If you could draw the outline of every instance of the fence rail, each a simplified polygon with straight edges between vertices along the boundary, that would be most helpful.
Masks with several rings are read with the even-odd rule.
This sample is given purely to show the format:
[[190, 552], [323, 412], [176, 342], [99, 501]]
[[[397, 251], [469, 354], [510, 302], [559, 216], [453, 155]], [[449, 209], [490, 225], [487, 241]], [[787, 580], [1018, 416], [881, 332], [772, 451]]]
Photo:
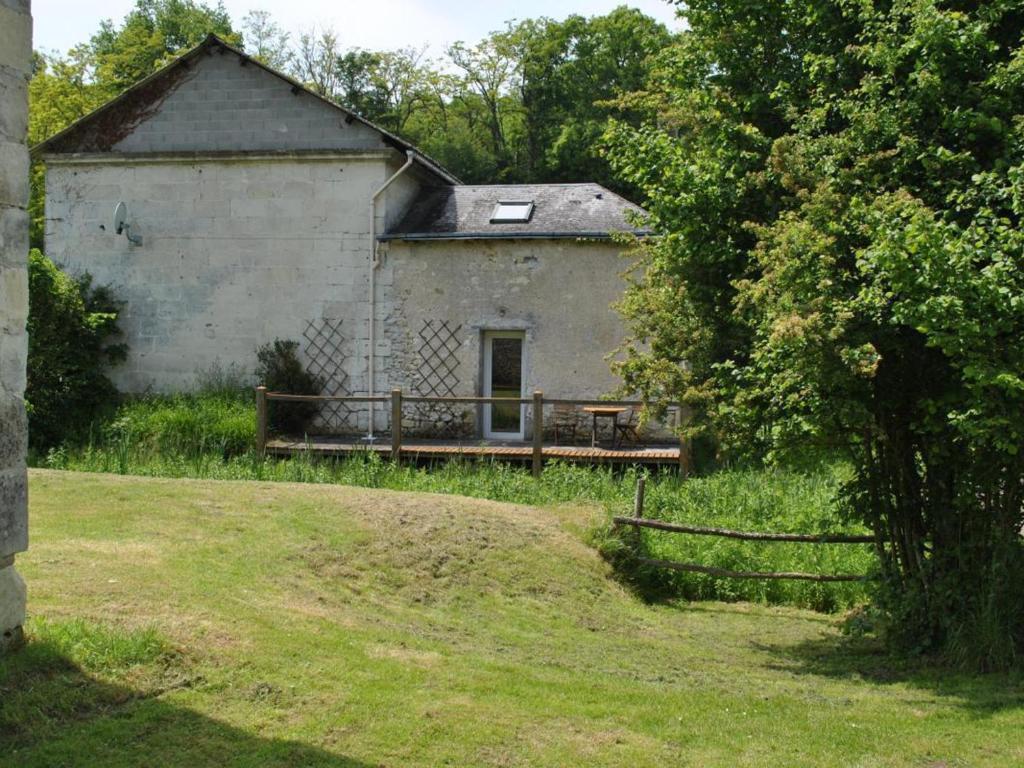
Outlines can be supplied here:
[[669, 532], [722, 537], [742, 540], [792, 542], [819, 544], [868, 544], [875, 543], [875, 537], [869, 535], [835, 534], [830, 533], [820, 534], [750, 532], [711, 527], [692, 526], [645, 518], [614, 517], [614, 524], [656, 529]]
[[[645, 479], [641, 476], [637, 481], [633, 517], [615, 516], [613, 520], [613, 525], [655, 529], [667, 533], [710, 536], [750, 541], [779, 542], [792, 542], [808, 544], [877, 544], [877, 538], [869, 535], [831, 533], [811, 534], [740, 531], [716, 527], [694, 526], [653, 519], [644, 518]], [[850, 582], [867, 580], [869, 576], [849, 574], [818, 574], [795, 572], [776, 572], [738, 571], [693, 563], [638, 557], [637, 562], [646, 565], [682, 571], [701, 573], [727, 578], [777, 580], [801, 580], [819, 582]]]
[[851, 582], [867, 580], [867, 576], [848, 574], [816, 574], [796, 572], [770, 572], [736, 571], [720, 568], [689, 563], [646, 558], [638, 558], [638, 562], [647, 565], [677, 570], [702, 573], [727, 578], [774, 580], [801, 580], [819, 582]]
[[[519, 405], [532, 407], [532, 468], [534, 476], [540, 476], [543, 457], [544, 405], [571, 405], [580, 407], [597, 406], [636, 408], [646, 408], [648, 404], [639, 400], [612, 400], [588, 399], [545, 398], [542, 391], [537, 390], [529, 397], [444, 396], [408, 395], [394, 388], [389, 395], [300, 395], [268, 391], [265, 387], [256, 387], [256, 409], [257, 413], [256, 446], [260, 454], [265, 453], [269, 435], [268, 405], [270, 401], [295, 402], [350, 403], [367, 404], [371, 407], [370, 421], [374, 418], [372, 405], [391, 402], [391, 458], [397, 463], [401, 455], [403, 437], [402, 418], [402, 404], [407, 403], [421, 403], [483, 405]], [[690, 471], [691, 459], [688, 442], [680, 435], [678, 464], [680, 475], [687, 476]], [[676, 408], [676, 427], [682, 427], [683, 407], [677, 404], [669, 404], [669, 408]]]

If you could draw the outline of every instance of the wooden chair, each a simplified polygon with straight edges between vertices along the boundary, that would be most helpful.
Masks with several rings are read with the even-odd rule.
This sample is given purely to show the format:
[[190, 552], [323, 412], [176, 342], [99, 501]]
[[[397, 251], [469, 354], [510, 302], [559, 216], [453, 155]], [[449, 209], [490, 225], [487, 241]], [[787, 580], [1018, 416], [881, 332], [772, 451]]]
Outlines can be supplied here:
[[572, 444], [576, 443], [577, 420], [577, 414], [574, 406], [570, 404], [555, 404], [553, 407], [553, 414], [554, 436], [555, 444], [558, 445], [561, 433], [571, 433]]
[[626, 440], [636, 445], [641, 443], [642, 439], [639, 432], [639, 411], [635, 408], [630, 408], [627, 413], [624, 421], [616, 423], [615, 427], [618, 439], [619, 446]]

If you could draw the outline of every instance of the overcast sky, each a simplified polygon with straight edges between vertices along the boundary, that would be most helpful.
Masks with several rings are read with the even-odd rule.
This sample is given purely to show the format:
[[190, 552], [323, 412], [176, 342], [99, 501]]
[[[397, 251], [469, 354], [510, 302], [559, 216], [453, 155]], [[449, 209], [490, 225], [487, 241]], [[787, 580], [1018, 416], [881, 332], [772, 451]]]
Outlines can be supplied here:
[[[438, 55], [447, 44], [459, 40], [475, 42], [491, 31], [502, 27], [506, 20], [545, 16], [560, 19], [574, 13], [590, 16], [602, 14], [621, 4], [635, 7], [677, 29], [679, 25], [674, 19], [674, 7], [665, 0], [356, 0], [225, 0], [224, 4], [236, 23], [251, 9], [267, 10], [282, 27], [295, 33], [313, 26], [334, 28], [344, 46], [382, 50], [429, 44], [431, 52]], [[78, 0], [33, 0], [34, 46], [39, 50], [64, 52], [70, 47], [89, 38], [103, 18], [121, 19], [134, 4], [134, 0], [107, 0], [101, 3]]]

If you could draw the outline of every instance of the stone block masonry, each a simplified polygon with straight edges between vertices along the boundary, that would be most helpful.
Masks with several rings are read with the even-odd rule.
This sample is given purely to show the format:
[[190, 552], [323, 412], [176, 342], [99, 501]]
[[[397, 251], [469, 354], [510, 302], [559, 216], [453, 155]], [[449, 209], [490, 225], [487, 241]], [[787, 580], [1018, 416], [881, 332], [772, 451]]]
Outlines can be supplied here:
[[[367, 199], [389, 174], [390, 153], [373, 151], [357, 155], [328, 155], [320, 158], [250, 157], [172, 161], [164, 158], [134, 160], [130, 164], [51, 161], [47, 173], [47, 254], [72, 274], [90, 272], [97, 285], [109, 285], [123, 305], [120, 322], [129, 350], [127, 362], [111, 372], [118, 389], [125, 392], [187, 391], [196, 385], [197, 374], [219, 365], [254, 371], [257, 347], [278, 338], [302, 341], [310, 322], [343, 321], [349, 347], [343, 369], [352, 392], [365, 392], [369, 253]], [[117, 201], [127, 202], [133, 230], [144, 242], [136, 247], [111, 230], [110, 217]], [[389, 205], [380, 204], [381, 228]]]
[[0, 653], [20, 643], [26, 603], [25, 584], [14, 569], [14, 555], [27, 549], [27, 477], [25, 465], [27, 446], [27, 424], [23, 399], [27, 350], [26, 324], [28, 307], [27, 283], [28, 218], [27, 211], [29, 160], [25, 144], [28, 112], [27, 93], [31, 54], [31, 18], [29, 0], [0, 0]]

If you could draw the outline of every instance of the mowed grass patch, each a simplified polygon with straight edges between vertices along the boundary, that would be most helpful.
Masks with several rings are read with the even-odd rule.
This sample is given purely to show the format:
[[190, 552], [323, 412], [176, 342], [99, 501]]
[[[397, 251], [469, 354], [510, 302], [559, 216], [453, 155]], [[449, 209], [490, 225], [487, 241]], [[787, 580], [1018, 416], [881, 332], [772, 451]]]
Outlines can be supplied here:
[[[609, 567], [579, 536], [598, 512], [568, 505], [540, 508], [468, 498], [305, 484], [169, 480], [34, 470], [31, 477], [33, 549], [18, 562], [30, 585], [32, 621], [57, 626], [80, 620], [103, 631], [158, 638], [157, 656], [143, 652], [138, 663], [91, 666], [82, 658], [86, 691], [96, 682], [142, 692], [108, 712], [94, 707], [17, 740], [16, 753], [0, 749], [0, 763], [19, 766], [82, 765], [564, 766], [833, 766], [1010, 765], [1024, 761], [1021, 681], [1004, 677], [969, 677], [895, 664], [868, 641], [844, 641], [829, 616], [791, 609], [711, 602], [647, 605], [613, 579]], [[160, 686], [162, 664], [189, 684]]]
[[[155, 397], [125, 403], [114, 420], [95, 432], [95, 440], [87, 445], [56, 450], [39, 463], [52, 468], [160, 477], [317, 483], [460, 495], [533, 505], [588, 502], [603, 506], [610, 516], [629, 512], [637, 479], [644, 469], [613, 470], [552, 462], [537, 482], [526, 468], [498, 462], [444, 462], [429, 466], [396, 465], [371, 452], [338, 460], [305, 454], [290, 458], [259, 457], [251, 450], [253, 417], [248, 395], [225, 390], [191, 395]], [[683, 482], [670, 472], [647, 475], [648, 516], [700, 525], [714, 525], [745, 530], [800, 532], [864, 532], [839, 517], [833, 499], [842, 475], [835, 467], [808, 474], [779, 470], [728, 470]], [[748, 543], [644, 531], [641, 535], [642, 549], [648, 556], [737, 570], [868, 574], [875, 562], [870, 547]], [[631, 570], [623, 575], [636, 582], [655, 583], [662, 594], [700, 599], [746, 600], [832, 611], [844, 609], [867, 599], [867, 584], [778, 581], [740, 581], [688, 573], [644, 573], [620, 558]], [[603, 523], [593, 532], [607, 554], [624, 541]]]

